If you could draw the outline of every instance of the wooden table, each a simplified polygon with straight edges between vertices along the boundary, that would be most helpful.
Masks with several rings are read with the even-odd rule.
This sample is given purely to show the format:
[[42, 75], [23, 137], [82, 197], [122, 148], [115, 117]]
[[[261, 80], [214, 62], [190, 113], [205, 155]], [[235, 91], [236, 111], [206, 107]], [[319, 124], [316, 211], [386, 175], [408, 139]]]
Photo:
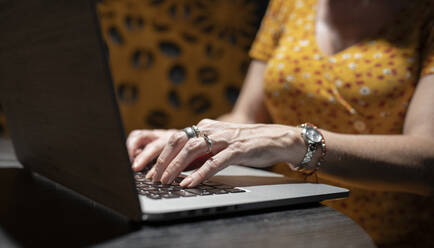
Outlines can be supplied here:
[[318, 204], [312, 204], [236, 214], [156, 224], [143, 223], [139, 224], [132, 223], [120, 216], [101, 208], [89, 201], [75, 196], [38, 176], [32, 174], [22, 168], [13, 155], [13, 150], [9, 141], [0, 138], [0, 247], [34, 246], [39, 247], [75, 247], [79, 246], [122, 247], [244, 247], [252, 248], [259, 247], [359, 247], [367, 248], [375, 247], [368, 235], [348, 217], [328, 207]]

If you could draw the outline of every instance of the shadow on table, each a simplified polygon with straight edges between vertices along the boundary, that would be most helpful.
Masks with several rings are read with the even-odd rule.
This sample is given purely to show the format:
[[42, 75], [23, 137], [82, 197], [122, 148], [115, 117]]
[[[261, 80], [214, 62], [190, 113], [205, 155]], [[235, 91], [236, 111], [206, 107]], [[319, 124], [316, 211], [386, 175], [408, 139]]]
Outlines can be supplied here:
[[96, 205], [85, 199], [79, 199], [52, 183], [45, 181], [40, 177], [33, 175], [24, 169], [12, 168], [1, 168], [0, 173], [0, 195], [1, 199], [0, 210], [0, 226], [14, 242], [21, 246], [29, 247], [74, 247], [91, 245], [115, 238], [137, 229], [137, 225], [133, 225], [126, 219]]
[[110, 240], [122, 237], [129, 233], [135, 232], [141, 228], [143, 232], [156, 231], [152, 228], [164, 227], [172, 227], [189, 223], [197, 223], [208, 220], [239, 217], [253, 214], [318, 207], [319, 203], [312, 203], [255, 210], [238, 213], [232, 213], [178, 220], [165, 221], [147, 224], [130, 222], [125, 218], [73, 193], [61, 186], [21, 168], [0, 168], [0, 195], [1, 199], [0, 210], [0, 230], [18, 246], [31, 247], [79, 247], [100, 244]]

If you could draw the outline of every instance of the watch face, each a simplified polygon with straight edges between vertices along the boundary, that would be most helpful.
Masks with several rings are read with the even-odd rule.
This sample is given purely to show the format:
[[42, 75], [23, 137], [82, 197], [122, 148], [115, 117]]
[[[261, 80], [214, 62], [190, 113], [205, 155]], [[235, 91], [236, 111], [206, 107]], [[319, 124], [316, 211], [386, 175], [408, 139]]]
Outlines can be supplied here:
[[306, 131], [306, 137], [310, 140], [316, 143], [320, 142], [322, 139], [322, 137], [320, 133], [314, 129], [312, 128], [307, 128]]

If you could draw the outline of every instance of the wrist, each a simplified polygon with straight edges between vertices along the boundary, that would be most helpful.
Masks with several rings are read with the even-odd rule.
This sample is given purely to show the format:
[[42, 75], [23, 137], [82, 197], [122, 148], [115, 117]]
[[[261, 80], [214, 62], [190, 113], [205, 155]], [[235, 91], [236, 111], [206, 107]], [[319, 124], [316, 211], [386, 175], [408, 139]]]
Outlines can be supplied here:
[[285, 155], [284, 161], [291, 167], [291, 169], [295, 170], [296, 166], [302, 161], [306, 152], [306, 144], [304, 140], [300, 134], [302, 129], [297, 127], [289, 127], [289, 130], [285, 138], [287, 139], [285, 143], [284, 151], [283, 151]]
[[317, 170], [319, 169], [321, 163], [325, 156], [326, 148], [324, 136], [320, 130], [315, 126], [309, 123], [304, 123], [297, 127], [301, 128], [300, 137], [304, 140], [305, 149], [304, 156], [301, 162], [296, 165], [295, 170], [307, 175], [313, 174]]

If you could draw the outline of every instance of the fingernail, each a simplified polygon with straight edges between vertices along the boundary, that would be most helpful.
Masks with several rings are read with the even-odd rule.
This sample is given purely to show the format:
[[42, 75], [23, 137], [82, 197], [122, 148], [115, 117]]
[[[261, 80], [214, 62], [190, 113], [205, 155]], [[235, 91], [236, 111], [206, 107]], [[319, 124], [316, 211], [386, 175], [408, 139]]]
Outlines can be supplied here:
[[162, 179], [166, 179], [168, 177], [168, 173], [166, 172], [164, 172], [161, 178]]
[[151, 179], [153, 175], [154, 174], [152, 170], [148, 172], [145, 177], [147, 178], [145, 179]]
[[161, 179], [159, 178], [158, 178], [156, 173], [155, 173], [152, 178], [153, 183], [154, 182], [157, 182]]
[[180, 186], [185, 187], [191, 184], [192, 182], [192, 178], [190, 177], [188, 177], [184, 179], [180, 184]]

